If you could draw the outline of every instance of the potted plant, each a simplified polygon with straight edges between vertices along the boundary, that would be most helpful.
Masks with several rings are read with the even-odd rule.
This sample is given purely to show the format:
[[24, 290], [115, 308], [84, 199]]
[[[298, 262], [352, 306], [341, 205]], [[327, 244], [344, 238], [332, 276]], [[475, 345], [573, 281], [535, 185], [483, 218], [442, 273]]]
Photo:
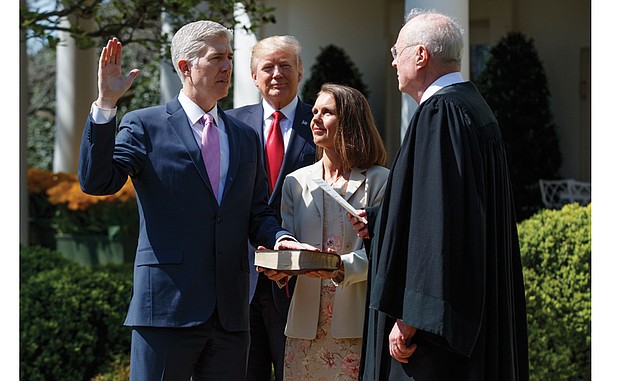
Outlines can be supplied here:
[[56, 206], [51, 221], [51, 225], [56, 234], [56, 250], [66, 256], [80, 263], [90, 266], [112, 263], [120, 264], [132, 260], [137, 243], [138, 216], [135, 192], [130, 179], [121, 190], [112, 195], [102, 196], [94, 196], [84, 193], [81, 189], [76, 175], [68, 175], [47, 190], [49, 204]]

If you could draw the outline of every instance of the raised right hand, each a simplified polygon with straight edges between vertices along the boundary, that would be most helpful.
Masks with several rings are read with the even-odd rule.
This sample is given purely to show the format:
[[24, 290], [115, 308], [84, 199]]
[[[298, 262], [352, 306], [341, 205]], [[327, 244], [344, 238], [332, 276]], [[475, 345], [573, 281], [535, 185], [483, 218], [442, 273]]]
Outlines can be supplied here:
[[115, 37], [109, 41], [103, 49], [99, 60], [98, 77], [98, 86], [99, 94], [95, 104], [100, 108], [109, 109], [113, 109], [116, 105], [117, 101], [126, 93], [139, 73], [139, 69], [132, 69], [127, 76], [123, 77], [121, 70], [122, 52], [122, 43]]

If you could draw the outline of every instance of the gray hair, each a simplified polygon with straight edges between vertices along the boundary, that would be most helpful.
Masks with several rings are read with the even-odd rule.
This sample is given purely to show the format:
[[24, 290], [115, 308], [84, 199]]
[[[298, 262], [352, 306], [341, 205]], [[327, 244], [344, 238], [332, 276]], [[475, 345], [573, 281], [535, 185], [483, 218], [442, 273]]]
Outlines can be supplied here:
[[298, 40], [294, 37], [289, 35], [283, 36], [272, 36], [261, 40], [253, 47], [251, 57], [250, 67], [252, 73], [255, 73], [258, 64], [258, 60], [266, 55], [276, 52], [283, 52], [292, 53], [296, 59], [297, 69], [303, 73], [303, 64], [301, 56], [301, 46]]
[[214, 37], [226, 37], [230, 43], [233, 37], [232, 32], [217, 22], [206, 20], [202, 20], [186, 24], [177, 31], [172, 38], [171, 47], [171, 55], [173, 66], [182, 82], [184, 79], [183, 75], [178, 65], [179, 60], [186, 59], [193, 65], [196, 61], [200, 52], [206, 45], [207, 40]]
[[433, 10], [424, 10], [415, 8], [405, 18], [406, 24], [415, 19], [413, 23], [409, 28], [406, 36], [408, 43], [424, 45], [432, 57], [443, 63], [460, 63], [464, 45], [463, 39], [464, 31], [458, 23], [452, 18]]

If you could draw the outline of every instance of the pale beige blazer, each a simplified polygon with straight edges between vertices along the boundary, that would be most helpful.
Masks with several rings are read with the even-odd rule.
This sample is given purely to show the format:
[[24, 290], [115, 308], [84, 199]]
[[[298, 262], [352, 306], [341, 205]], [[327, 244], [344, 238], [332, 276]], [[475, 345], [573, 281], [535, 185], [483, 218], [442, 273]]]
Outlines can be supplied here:
[[[339, 253], [344, 264], [345, 274], [344, 280], [337, 285], [332, 314], [332, 335], [336, 338], [361, 338], [363, 334], [368, 261], [362, 240], [350, 224], [343, 207], [341, 214], [346, 227], [343, 239], [343, 253]], [[285, 178], [282, 191], [281, 211], [283, 228], [293, 233], [298, 240], [320, 248], [323, 241], [323, 198], [328, 196], [312, 179], [323, 179], [323, 162], [319, 162], [294, 171]], [[320, 289], [321, 279], [299, 275], [297, 279], [289, 310], [285, 332], [286, 337], [315, 339], [319, 317]], [[353, 169], [347, 187], [346, 193], [343, 197], [356, 209], [360, 209], [377, 204], [382, 200], [385, 191], [389, 170], [380, 166], [374, 166], [367, 170]]]

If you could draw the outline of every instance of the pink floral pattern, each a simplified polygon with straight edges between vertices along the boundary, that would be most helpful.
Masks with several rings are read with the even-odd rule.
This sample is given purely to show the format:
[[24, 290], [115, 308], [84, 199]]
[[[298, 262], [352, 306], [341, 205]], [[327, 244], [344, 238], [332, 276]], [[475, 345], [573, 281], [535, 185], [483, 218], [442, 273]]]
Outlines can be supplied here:
[[334, 234], [330, 234], [332, 235], [327, 236], [323, 244], [323, 248], [324, 250], [328, 249], [332, 249], [337, 252], [342, 252], [342, 237]]
[[[362, 339], [356, 338], [337, 339], [332, 336], [331, 327], [333, 312], [333, 304], [336, 287], [331, 280], [322, 280], [321, 285], [320, 310], [316, 337], [312, 340], [287, 338], [285, 349], [284, 380], [289, 381], [311, 380], [322, 381], [349, 381], [358, 379]], [[339, 205], [328, 197], [324, 198], [323, 249], [331, 248], [342, 254], [343, 246], [343, 230], [347, 221], [343, 220]], [[344, 193], [346, 182], [340, 187], [334, 187], [337, 191]]]

